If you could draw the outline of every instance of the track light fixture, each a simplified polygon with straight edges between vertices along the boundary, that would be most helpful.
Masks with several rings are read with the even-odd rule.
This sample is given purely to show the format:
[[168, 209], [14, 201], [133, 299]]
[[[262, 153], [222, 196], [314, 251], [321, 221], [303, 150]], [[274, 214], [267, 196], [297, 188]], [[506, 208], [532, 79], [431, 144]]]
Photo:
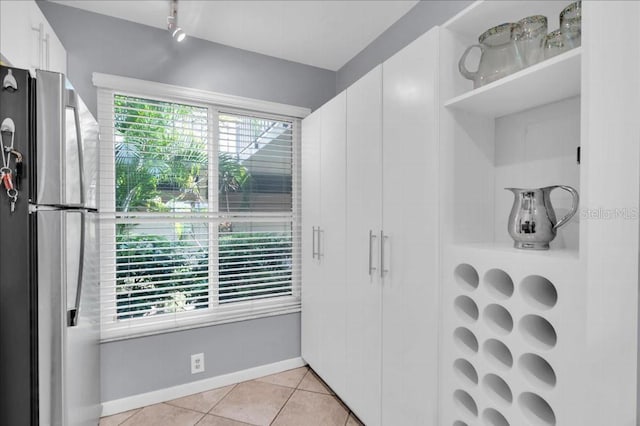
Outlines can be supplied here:
[[177, 25], [177, 0], [170, 0], [170, 12], [167, 18], [167, 28], [171, 33], [173, 38], [178, 42], [182, 42], [185, 38], [186, 34], [182, 28]]

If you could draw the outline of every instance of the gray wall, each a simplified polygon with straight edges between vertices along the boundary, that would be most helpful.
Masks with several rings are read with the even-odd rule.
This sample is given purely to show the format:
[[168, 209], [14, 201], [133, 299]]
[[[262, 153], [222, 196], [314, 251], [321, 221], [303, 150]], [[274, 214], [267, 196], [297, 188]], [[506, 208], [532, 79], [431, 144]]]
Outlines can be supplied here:
[[[67, 50], [69, 78], [92, 111], [96, 113], [96, 90], [91, 81], [93, 71], [184, 86], [312, 108], [316, 108], [335, 95], [335, 72], [282, 60], [189, 37], [182, 46], [174, 44], [166, 31], [47, 2], [39, 2], [39, 6]], [[102, 344], [102, 400], [106, 401], [151, 391], [300, 356], [300, 314], [292, 314]], [[206, 373], [190, 375], [190, 354], [205, 352]]]
[[[165, 31], [48, 2], [39, 2], [40, 7], [67, 50], [69, 78], [94, 114], [96, 110], [96, 90], [91, 81], [93, 72], [100, 72], [301, 106], [316, 109], [367, 72], [435, 25], [441, 24], [471, 1], [422, 1], [337, 72], [312, 67], [189, 37], [181, 46], [174, 43]], [[102, 345], [102, 400], [108, 401], [300, 356], [300, 314], [286, 315], [107, 343]], [[194, 376], [190, 374], [190, 354], [205, 352], [206, 373]]]
[[[148, 392], [275, 362], [293, 358], [300, 356], [300, 314], [289, 314], [170, 333], [114, 342], [103, 344], [101, 352], [102, 400], [109, 401], [136, 394]], [[190, 354], [205, 353], [205, 372], [194, 375], [190, 374]]]
[[471, 3], [471, 0], [457, 1], [459, 0], [442, 1], [422, 0], [388, 29], [342, 67], [337, 73], [336, 82], [336, 93], [340, 92], [356, 81], [370, 70], [387, 59], [434, 26], [441, 25]]
[[167, 31], [48, 2], [38, 2], [39, 6], [67, 50], [69, 78], [94, 114], [96, 110], [96, 90], [91, 81], [93, 71], [189, 87], [305, 107], [315, 109], [335, 95], [335, 72], [230, 47], [191, 37], [179, 44], [174, 42]]

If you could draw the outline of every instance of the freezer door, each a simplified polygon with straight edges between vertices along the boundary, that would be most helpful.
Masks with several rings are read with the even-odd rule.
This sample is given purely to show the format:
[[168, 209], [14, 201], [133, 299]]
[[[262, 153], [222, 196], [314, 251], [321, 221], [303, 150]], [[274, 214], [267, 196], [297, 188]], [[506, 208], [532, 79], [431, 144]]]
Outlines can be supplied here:
[[36, 191], [34, 203], [44, 205], [97, 208], [98, 125], [86, 106], [62, 74], [52, 72], [37, 70], [36, 79], [37, 145], [37, 164], [31, 171], [36, 174]]
[[38, 288], [39, 396], [39, 406], [40, 425], [97, 425], [100, 413], [99, 346], [99, 288], [98, 283], [99, 265], [97, 223], [97, 214], [79, 210], [40, 210], [36, 213], [38, 218]]

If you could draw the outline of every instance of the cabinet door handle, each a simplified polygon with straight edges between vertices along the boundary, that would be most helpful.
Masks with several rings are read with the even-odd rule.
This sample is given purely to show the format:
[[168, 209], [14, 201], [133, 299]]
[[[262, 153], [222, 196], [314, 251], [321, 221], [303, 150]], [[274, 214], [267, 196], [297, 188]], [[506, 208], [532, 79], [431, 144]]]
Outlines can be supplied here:
[[322, 231], [320, 226], [318, 226], [317, 229], [318, 236], [317, 237], [317, 257], [320, 261], [320, 259], [322, 255], [321, 250], [321, 233], [324, 231]]
[[44, 27], [43, 23], [41, 23], [36, 27], [32, 27], [32, 30], [38, 32], [38, 63], [34, 65], [36, 68], [41, 69], [43, 68], [43, 56], [44, 56], [43, 52], [44, 36], [43, 37], [44, 31]]
[[312, 259], [316, 257], [316, 228], [314, 225], [312, 228]]
[[369, 230], [369, 245], [368, 262], [369, 260], [368, 269], [368, 274], [371, 276], [376, 269], [373, 265], [373, 252], [372, 254], [373, 246], [373, 240], [378, 237], [377, 236], [373, 234], [373, 230]]
[[385, 273], [390, 272], [384, 267], [385, 261], [385, 253], [384, 248], [385, 244], [384, 243], [387, 238], [388, 240], [388, 236], [385, 236], [383, 230], [381, 230], [380, 235], [380, 277], [383, 278]]
[[44, 49], [45, 55], [45, 59], [44, 64], [46, 68], [46, 70], [50, 70], [50, 36], [49, 34], [45, 34], [43, 38], [43, 45], [46, 44], [46, 49]]

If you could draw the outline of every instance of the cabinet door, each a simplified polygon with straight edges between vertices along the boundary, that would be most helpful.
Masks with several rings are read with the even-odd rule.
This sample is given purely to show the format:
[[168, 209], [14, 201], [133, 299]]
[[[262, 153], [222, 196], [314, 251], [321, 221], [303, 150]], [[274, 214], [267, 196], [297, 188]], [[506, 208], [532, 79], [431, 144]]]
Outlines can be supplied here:
[[346, 189], [345, 183], [346, 175], [346, 154], [345, 150], [346, 128], [346, 93], [343, 92], [323, 106], [321, 129], [322, 140], [320, 158], [321, 167], [320, 194], [321, 230], [319, 238], [320, 244], [320, 261], [322, 269], [321, 295], [320, 299], [323, 309], [323, 320], [320, 343], [321, 347], [321, 359], [319, 373], [338, 394], [342, 394], [345, 388], [346, 334], [345, 328], [346, 324], [346, 251], [345, 246], [346, 236], [345, 215]]
[[438, 245], [438, 177], [437, 100], [437, 63], [438, 31], [437, 27], [422, 36], [383, 64], [383, 230], [388, 237], [384, 242], [386, 272], [383, 285], [382, 406], [382, 424], [387, 425], [437, 425], [438, 341], [438, 316], [439, 306], [438, 273], [439, 254]]
[[58, 38], [50, 25], [45, 21], [43, 16], [44, 27], [46, 34], [46, 40], [44, 48], [44, 61], [43, 68], [47, 69], [47, 70], [66, 74], [67, 68], [67, 54], [65, 49], [61, 42]]
[[67, 57], [65, 49], [35, 2], [31, 0], [2, 0], [0, 4], [0, 53], [15, 67], [31, 70], [33, 75], [35, 69], [42, 69], [59, 72], [66, 73], [66, 63]]
[[380, 425], [381, 369], [381, 283], [379, 263], [379, 246], [382, 215], [382, 125], [381, 121], [382, 107], [382, 67], [378, 66], [347, 89], [346, 197], [347, 201], [346, 247], [347, 273], [346, 301], [348, 308], [346, 312], [346, 340], [347, 344], [346, 363], [346, 389], [344, 395], [340, 395], [347, 404], [365, 424], [371, 426]]
[[0, 51], [6, 60], [14, 67], [33, 70], [38, 67], [38, 34], [33, 28], [37, 28], [38, 23], [33, 20], [33, 8], [38, 8], [34, 1], [0, 1]]
[[32, 55], [37, 68], [55, 72], [66, 73], [66, 68], [67, 56], [66, 51], [42, 12], [35, 2], [29, 1], [27, 2], [33, 5], [30, 8], [33, 38], [32, 47], [33, 51]]
[[302, 120], [302, 140], [301, 144], [302, 170], [302, 271], [302, 305], [301, 324], [302, 356], [312, 367], [317, 368], [320, 362], [320, 332], [322, 325], [322, 315], [323, 309], [319, 300], [321, 296], [319, 287], [322, 283], [320, 263], [316, 256], [317, 244], [317, 228], [320, 224], [320, 161], [321, 139], [321, 111], [319, 110]]

